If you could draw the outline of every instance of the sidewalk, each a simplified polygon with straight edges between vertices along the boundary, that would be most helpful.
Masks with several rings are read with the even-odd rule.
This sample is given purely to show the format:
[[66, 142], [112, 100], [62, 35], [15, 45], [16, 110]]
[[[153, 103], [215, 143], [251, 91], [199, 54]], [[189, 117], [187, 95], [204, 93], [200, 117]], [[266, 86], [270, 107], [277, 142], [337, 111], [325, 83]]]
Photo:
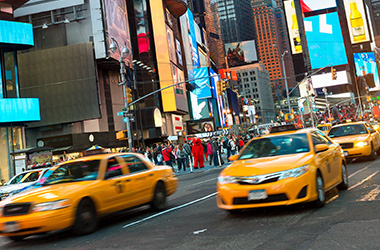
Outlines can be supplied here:
[[177, 177], [179, 175], [194, 173], [198, 173], [203, 172], [209, 170], [220, 168], [223, 168], [231, 164], [230, 163], [229, 161], [228, 163], [227, 156], [228, 155], [222, 154], [222, 158], [224, 162], [225, 163], [221, 166], [219, 166], [215, 167], [214, 165], [210, 166], [208, 161], [205, 160], [204, 165], [205, 165], [203, 168], [193, 169], [193, 172], [190, 171], [190, 168], [186, 168], [186, 171], [181, 170], [180, 172], [177, 172], [177, 165], [174, 165], [174, 168], [176, 172]]

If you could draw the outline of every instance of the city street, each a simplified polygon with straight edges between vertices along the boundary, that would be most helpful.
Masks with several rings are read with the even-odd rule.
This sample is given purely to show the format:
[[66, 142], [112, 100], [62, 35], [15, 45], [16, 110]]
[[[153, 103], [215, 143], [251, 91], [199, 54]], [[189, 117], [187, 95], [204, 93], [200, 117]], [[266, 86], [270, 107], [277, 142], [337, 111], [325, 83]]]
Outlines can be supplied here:
[[380, 158], [373, 162], [363, 161], [353, 162], [348, 165], [350, 187], [348, 191], [337, 193], [336, 189], [328, 193], [328, 203], [323, 209], [314, 209], [309, 206], [297, 206], [247, 210], [239, 214], [232, 215], [217, 208], [215, 199], [216, 187], [216, 179], [222, 168], [210, 168], [206, 171], [179, 175], [179, 187], [176, 193], [168, 199], [168, 209], [160, 213], [153, 213], [146, 207], [139, 208], [105, 218], [101, 222], [97, 232], [88, 236], [76, 237], [66, 232], [57, 233], [45, 236], [36, 236], [17, 243], [10, 242], [5, 237], [0, 237], [0, 249], [7, 249], [185, 249], [356, 249], [378, 249], [379, 244], [380, 222], [378, 215], [380, 200], [378, 196], [380, 192]]

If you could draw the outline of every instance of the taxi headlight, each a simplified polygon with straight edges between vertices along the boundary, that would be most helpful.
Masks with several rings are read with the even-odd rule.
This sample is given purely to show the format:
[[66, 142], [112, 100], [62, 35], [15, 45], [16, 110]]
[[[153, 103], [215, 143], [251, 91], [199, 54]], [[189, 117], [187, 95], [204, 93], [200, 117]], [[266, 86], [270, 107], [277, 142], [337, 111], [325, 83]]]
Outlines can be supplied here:
[[218, 183], [223, 184], [233, 183], [237, 183], [237, 181], [235, 177], [231, 176], [219, 176], [218, 179]]
[[35, 204], [33, 207], [33, 212], [38, 212], [54, 210], [61, 209], [67, 207], [71, 205], [71, 201], [68, 199], [63, 199], [65, 200], [61, 200], [50, 202]]
[[284, 171], [280, 172], [281, 173], [281, 177], [280, 175], [279, 180], [281, 179], [290, 178], [295, 178], [300, 176], [306, 173], [309, 169], [309, 164], [307, 164], [300, 167]]
[[362, 142], [357, 142], [355, 145], [355, 147], [359, 147], [368, 146], [369, 144], [369, 142], [367, 141], [360, 141]]

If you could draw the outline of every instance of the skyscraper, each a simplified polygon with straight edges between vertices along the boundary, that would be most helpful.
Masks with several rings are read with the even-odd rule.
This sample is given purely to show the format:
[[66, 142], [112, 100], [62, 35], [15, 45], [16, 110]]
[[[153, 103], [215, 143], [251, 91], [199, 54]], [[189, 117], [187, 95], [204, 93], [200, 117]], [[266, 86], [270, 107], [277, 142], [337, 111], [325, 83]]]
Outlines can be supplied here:
[[[269, 72], [272, 88], [277, 96], [284, 96], [283, 91], [285, 87], [284, 80], [284, 76], [287, 76], [289, 87], [294, 85], [294, 70], [292, 61], [290, 56], [291, 52], [287, 34], [284, 15], [283, 11], [274, 7], [272, 1], [254, 1], [252, 3], [254, 21], [257, 38], [257, 47], [260, 60], [264, 63], [266, 68]], [[281, 62], [281, 56], [284, 56], [286, 75], [283, 69]], [[286, 55], [285, 51], [289, 51]]]
[[225, 44], [227, 43], [243, 41], [250, 40], [255, 40], [255, 29], [253, 22], [252, 9], [250, 4], [250, 0], [217, 0], [221, 29], [222, 39]]

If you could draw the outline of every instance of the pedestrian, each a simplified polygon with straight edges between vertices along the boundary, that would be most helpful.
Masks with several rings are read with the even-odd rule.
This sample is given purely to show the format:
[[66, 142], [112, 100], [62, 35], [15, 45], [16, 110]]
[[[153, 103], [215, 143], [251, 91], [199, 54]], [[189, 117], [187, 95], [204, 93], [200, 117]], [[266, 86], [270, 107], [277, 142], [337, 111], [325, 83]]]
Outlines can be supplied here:
[[163, 165], [164, 159], [162, 153], [162, 152], [157, 150], [157, 165]]
[[[213, 151], [212, 146], [211, 144], [212, 140], [209, 140], [207, 144], [207, 155], [209, 159], [208, 158], [209, 162], [209, 165], [212, 166], [213, 156]], [[206, 159], [207, 161], [207, 158]]]
[[235, 138], [233, 136], [229, 139], [228, 144], [228, 145], [230, 149], [230, 153], [231, 155], [235, 155], [236, 153], [237, 147], [235, 142]]
[[171, 166], [174, 172], [174, 169], [172, 161], [172, 150], [170, 146], [169, 145], [165, 145], [163, 150], [162, 151], [163, 159], [166, 165]]
[[192, 149], [188, 141], [187, 140], [183, 146], [184, 151], [186, 155], [186, 158], [185, 163], [186, 167], [190, 168], [191, 173], [192, 171], [192, 166], [191, 168], [192, 160]]
[[178, 173], [183, 167], [183, 171], [186, 171], [186, 164], [185, 166], [186, 160], [186, 156], [185, 152], [183, 148], [183, 145], [180, 144], [177, 149], [176, 151], [177, 161], [178, 169]]
[[194, 144], [192, 149], [192, 153], [194, 158], [194, 169], [203, 168], [204, 166], [204, 155], [203, 146], [201, 145], [201, 141], [199, 138], [194, 140]]
[[213, 153], [213, 159], [214, 165], [215, 167], [219, 166], [218, 157], [219, 146], [217, 141], [214, 137], [211, 144]]
[[149, 161], [153, 162], [153, 157], [151, 151], [149, 147], [147, 147], [145, 153], [144, 151], [144, 155]]

